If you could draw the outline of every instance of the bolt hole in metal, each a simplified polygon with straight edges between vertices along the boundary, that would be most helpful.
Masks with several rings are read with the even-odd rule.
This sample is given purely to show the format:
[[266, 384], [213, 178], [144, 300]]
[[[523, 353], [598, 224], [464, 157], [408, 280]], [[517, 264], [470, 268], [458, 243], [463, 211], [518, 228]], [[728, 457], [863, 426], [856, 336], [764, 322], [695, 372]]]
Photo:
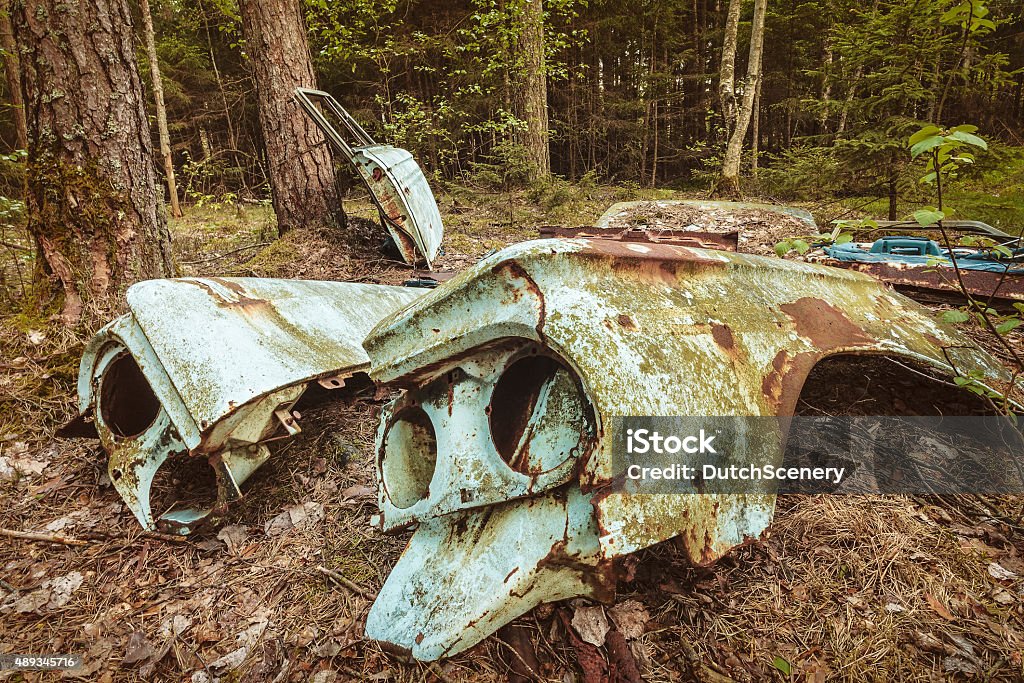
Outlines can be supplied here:
[[507, 367], [496, 384], [485, 412], [488, 416], [492, 441], [498, 454], [512, 469], [523, 474], [532, 475], [551, 470], [579, 451], [581, 442], [592, 431], [582, 391], [573, 373], [555, 358], [537, 354], [537, 349], [531, 349], [529, 354], [516, 360]]
[[114, 360], [102, 375], [99, 390], [99, 406], [101, 419], [114, 435], [123, 438], [134, 438], [146, 431], [156, 419], [160, 410], [160, 404], [139, 366], [131, 355], [125, 353]]
[[384, 439], [384, 452], [381, 467], [382, 483], [392, 504], [399, 509], [409, 508], [420, 500], [428, 497], [430, 484], [436, 466], [437, 442], [434, 428], [427, 414], [420, 407], [409, 407], [398, 413], [389, 427]]

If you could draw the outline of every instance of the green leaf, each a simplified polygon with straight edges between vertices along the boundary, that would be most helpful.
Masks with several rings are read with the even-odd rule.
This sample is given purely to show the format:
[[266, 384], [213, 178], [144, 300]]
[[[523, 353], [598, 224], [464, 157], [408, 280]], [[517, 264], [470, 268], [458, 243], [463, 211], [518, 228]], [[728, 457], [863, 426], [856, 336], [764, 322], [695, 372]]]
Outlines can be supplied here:
[[912, 135], [909, 139], [907, 144], [911, 147], [919, 142], [940, 132], [941, 129], [937, 126], [933, 125], [927, 125]]
[[799, 239], [794, 239], [792, 243], [794, 249], [800, 254], [805, 254], [809, 250], [810, 246], [806, 241]]
[[992, 247], [994, 251], [1005, 257], [1010, 258], [1014, 257], [1013, 251], [1009, 248], [1003, 245], [996, 245]]
[[953, 380], [956, 385], [962, 387], [970, 384], [975, 380], [962, 376], [954, 376]]
[[785, 659], [780, 656], [776, 656], [772, 662], [772, 666], [784, 674], [789, 677], [792, 673], [792, 668], [790, 663]]
[[838, 245], [849, 243], [853, 240], [853, 235], [850, 233], [844, 233], [839, 235], [836, 239], [834, 243]]
[[926, 209], [921, 209], [914, 212], [913, 217], [921, 227], [926, 227], [933, 225], [942, 220], [945, 216], [944, 212], [928, 208]]
[[954, 23], [969, 13], [970, 8], [967, 3], [962, 3], [947, 10], [940, 18], [940, 22], [944, 24]]
[[950, 129], [950, 133], [955, 132], [973, 133], [978, 130], [978, 126], [970, 124], [961, 124], [963, 125], [956, 126]]
[[937, 177], [937, 173], [933, 171], [922, 177], [920, 180], [921, 183], [933, 183]]
[[959, 310], [949, 310], [943, 312], [941, 315], [941, 321], [949, 323], [962, 323], [967, 321], [971, 318], [966, 312]]
[[948, 137], [952, 138], [982, 149], [988, 149], [988, 145], [986, 141], [979, 137], [970, 133], [963, 131], [953, 131]]
[[780, 242], [776, 244], [774, 248], [776, 253], [779, 257], [783, 257], [790, 251], [792, 247], [791, 243], [787, 240]]
[[916, 158], [924, 153], [942, 145], [945, 141], [944, 137], [937, 135], [933, 135], [912, 145], [910, 149], [912, 158]]
[[1016, 302], [1012, 304], [1014, 308], [1020, 312], [1020, 313], [1024, 314], [1024, 303]]
[[1000, 334], [1005, 335], [1018, 327], [1024, 323], [1020, 318], [1011, 318], [996, 326], [996, 331]]

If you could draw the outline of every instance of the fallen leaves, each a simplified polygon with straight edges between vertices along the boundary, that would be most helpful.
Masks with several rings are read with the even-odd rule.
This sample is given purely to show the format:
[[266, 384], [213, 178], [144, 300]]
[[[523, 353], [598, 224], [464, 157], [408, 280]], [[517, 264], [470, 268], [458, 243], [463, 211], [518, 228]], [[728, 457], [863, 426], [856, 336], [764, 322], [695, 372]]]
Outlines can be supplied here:
[[134, 631], [129, 638], [125, 654], [122, 660], [122, 664], [129, 666], [149, 659], [156, 652], [152, 644], [146, 637], [144, 632], [140, 631]]
[[310, 528], [325, 517], [325, 510], [321, 503], [311, 501], [291, 506], [264, 524], [264, 532], [269, 536], [280, 536], [294, 529]]
[[238, 668], [245, 660], [248, 654], [248, 648], [243, 646], [215, 660], [209, 664], [209, 669], [217, 673], [224, 673]]
[[73, 571], [68, 574], [44, 581], [39, 588], [19, 597], [11, 605], [9, 595], [7, 603], [0, 607], [0, 612], [6, 612], [27, 613], [58, 609], [68, 604], [74, 592], [80, 588], [85, 580], [83, 574], [77, 571]]
[[222, 528], [217, 535], [217, 539], [223, 542], [230, 553], [235, 554], [239, 551], [242, 545], [248, 538], [248, 532], [247, 527], [240, 525], [229, 525]]
[[956, 619], [953, 614], [943, 605], [941, 601], [930, 592], [926, 592], [924, 594], [926, 601], [929, 605], [939, 616], [948, 621], [952, 621]]
[[575, 609], [571, 622], [572, 626], [583, 641], [597, 647], [603, 646], [610, 627], [603, 606], [580, 606]]
[[1007, 569], [995, 562], [990, 562], [987, 568], [989, 575], [993, 578], [999, 581], [1012, 581], [1018, 578], [1017, 574]]
[[16, 442], [6, 450], [4, 455], [0, 457], [0, 480], [13, 482], [25, 477], [37, 477], [42, 475], [47, 469], [50, 463], [49, 461], [32, 458], [27, 455], [27, 445], [23, 442]]
[[650, 619], [650, 615], [642, 604], [636, 600], [628, 600], [610, 607], [608, 614], [618, 631], [628, 640], [634, 640], [642, 636]]

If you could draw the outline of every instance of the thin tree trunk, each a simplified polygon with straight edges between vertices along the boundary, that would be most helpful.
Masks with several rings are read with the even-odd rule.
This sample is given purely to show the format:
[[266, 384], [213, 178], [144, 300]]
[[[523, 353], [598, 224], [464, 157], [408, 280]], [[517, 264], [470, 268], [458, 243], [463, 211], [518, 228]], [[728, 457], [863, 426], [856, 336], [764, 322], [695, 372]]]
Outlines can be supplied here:
[[44, 306], [52, 294], [62, 304], [61, 319], [70, 326], [79, 323], [87, 310], [105, 315], [132, 281], [171, 275], [174, 271], [169, 236], [153, 163], [152, 143], [136, 61], [132, 17], [127, 0], [95, 0], [72, 4], [61, 0], [35, 0], [31, 3], [16, 2], [11, 17], [22, 66], [28, 125], [27, 203], [28, 229], [38, 246], [37, 289]]
[[751, 126], [752, 126], [751, 157], [751, 174], [755, 179], [758, 173], [759, 157], [759, 128], [761, 101], [761, 93], [763, 78], [759, 78], [755, 87], [754, 102]]
[[740, 196], [739, 183], [740, 164], [743, 144], [751, 120], [755, 95], [760, 77], [763, 48], [764, 26], [766, 12], [767, 0], [755, 0], [747, 76], [745, 82], [742, 103], [738, 112], [736, 125], [728, 142], [721, 175], [712, 193], [713, 196], [736, 198]]
[[[205, 7], [201, 1], [199, 5], [203, 18], [205, 35], [212, 68], [223, 108], [228, 135], [229, 145], [233, 164], [236, 168], [240, 167], [238, 156], [238, 142], [223, 81], [217, 61], [210, 30], [209, 19], [206, 14]], [[245, 174], [241, 175], [244, 184]]]
[[0, 12], [0, 45], [5, 53], [4, 58], [6, 82], [9, 98], [13, 112], [17, 138], [18, 149], [27, 149], [28, 145], [27, 122], [21, 83], [21, 71], [20, 62], [11, 24], [10, 11], [10, 0], [4, 0]]
[[849, 111], [855, 96], [857, 86], [863, 74], [863, 67], [858, 66], [850, 85], [840, 116], [836, 131], [837, 135], [841, 135], [845, 130], [847, 124]]
[[174, 168], [171, 151], [162, 81], [156, 49], [155, 38], [149, 0], [140, 0], [140, 8], [143, 25], [143, 30], [153, 86], [160, 151], [163, 162], [171, 209], [171, 213], [175, 218], [183, 215], [179, 205], [176, 186]]
[[310, 57], [305, 26], [298, 0], [240, 0], [239, 5], [246, 46], [257, 89], [260, 122], [267, 156], [270, 184], [280, 235], [296, 227], [321, 227], [336, 224], [340, 218], [333, 162], [322, 134], [294, 101], [293, 94], [296, 87], [316, 87], [316, 81]]
[[827, 133], [827, 128], [831, 98], [832, 81], [831, 74], [831, 68], [834, 59], [833, 50], [831, 44], [827, 42], [825, 50], [822, 93], [821, 97], [822, 103], [822, 108], [819, 120], [820, 130], [819, 132], [823, 134]]
[[517, 90], [518, 106], [517, 116], [527, 123], [519, 138], [531, 165], [531, 174], [534, 179], [547, 177], [550, 173], [549, 128], [546, 73], [544, 50], [544, 19], [543, 0], [521, 0], [521, 23], [518, 38], [518, 50], [523, 66]]
[[737, 114], [735, 84], [735, 63], [737, 47], [737, 38], [741, 9], [742, 0], [729, 0], [728, 11], [724, 32], [721, 63], [719, 71], [719, 95], [727, 130], [733, 131]]

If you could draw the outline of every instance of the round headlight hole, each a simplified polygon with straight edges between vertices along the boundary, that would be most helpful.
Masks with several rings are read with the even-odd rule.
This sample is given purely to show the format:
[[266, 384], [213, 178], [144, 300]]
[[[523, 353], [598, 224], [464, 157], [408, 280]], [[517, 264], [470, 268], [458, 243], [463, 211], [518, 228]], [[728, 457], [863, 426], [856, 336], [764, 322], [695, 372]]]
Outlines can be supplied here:
[[130, 354], [124, 353], [113, 360], [101, 376], [99, 388], [99, 410], [102, 421], [114, 435], [124, 438], [136, 437], [148, 429], [156, 419], [160, 410], [160, 404], [137, 362]]
[[580, 452], [580, 443], [592, 433], [587, 403], [575, 374], [555, 358], [541, 354], [530, 354], [516, 360], [507, 367], [496, 384], [487, 411], [492, 441], [498, 454], [512, 470], [528, 475], [536, 475], [553, 469]]
[[390, 424], [384, 437], [381, 470], [382, 483], [392, 504], [399, 509], [406, 509], [429, 496], [429, 487], [436, 466], [437, 444], [434, 427], [425, 411], [417, 407], [408, 407], [399, 412]]

